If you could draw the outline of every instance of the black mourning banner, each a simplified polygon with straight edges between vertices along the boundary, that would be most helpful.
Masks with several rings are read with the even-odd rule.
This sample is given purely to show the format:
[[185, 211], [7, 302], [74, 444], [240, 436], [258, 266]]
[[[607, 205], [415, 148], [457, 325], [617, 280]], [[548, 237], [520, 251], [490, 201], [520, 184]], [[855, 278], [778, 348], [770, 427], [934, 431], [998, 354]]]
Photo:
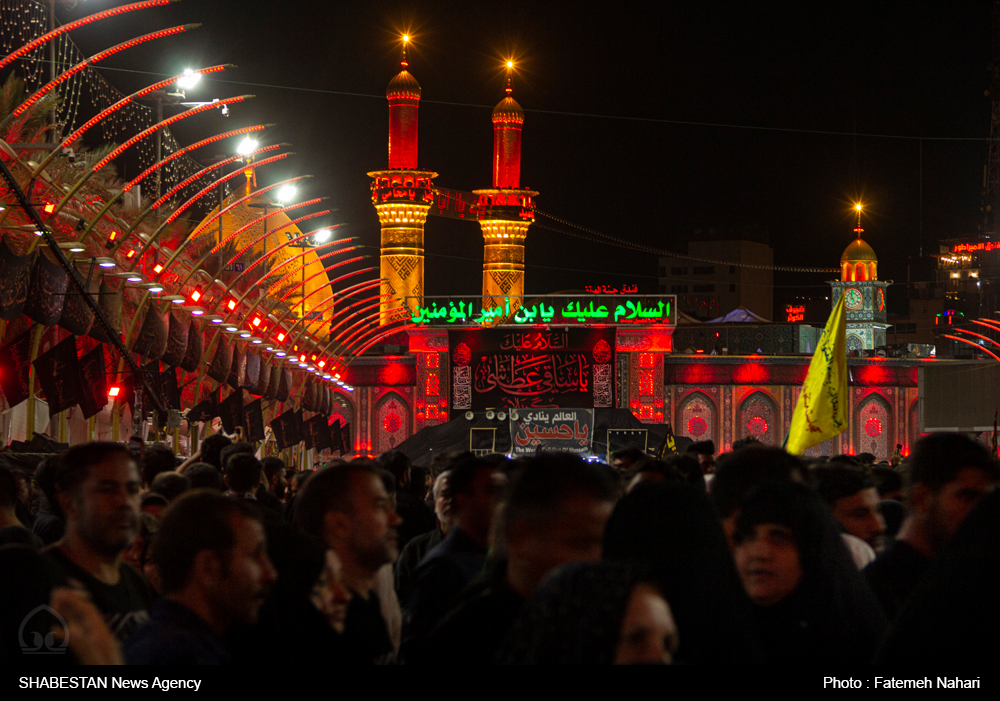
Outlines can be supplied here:
[[310, 420], [305, 420], [303, 421], [301, 416], [302, 410], [299, 410], [298, 421], [299, 419], [300, 433], [305, 449], [310, 451], [314, 446], [314, 439], [313, 432], [311, 428]]
[[[117, 280], [117, 287], [112, 287], [108, 280], [114, 281], [115, 278], [102, 277], [98, 297], [98, 305], [105, 318], [109, 323], [110, 327], [119, 338], [120, 334], [124, 289], [123, 281]], [[102, 325], [95, 322], [91, 327], [89, 335], [96, 340], [106, 343], [111, 343], [113, 339], [106, 334]]]
[[343, 445], [344, 447], [343, 453], [352, 452], [351, 434], [350, 431], [350, 423], [344, 423], [341, 429]]
[[79, 404], [85, 419], [88, 419], [100, 412], [108, 403], [108, 390], [106, 370], [106, 361], [103, 344], [98, 344], [81, 358], [79, 366], [81, 381], [81, 392]]
[[278, 386], [280, 382], [282, 374], [281, 367], [271, 367], [268, 384], [263, 397], [269, 400], [277, 400]]
[[149, 360], [157, 361], [166, 353], [168, 339], [167, 322], [167, 314], [161, 314], [152, 306], [148, 308], [140, 330], [133, 342], [131, 350]]
[[234, 343], [232, 350], [232, 359], [226, 383], [233, 389], [240, 389], [242, 386], [242, 381], [246, 374], [245, 356], [240, 350], [238, 343]]
[[302, 440], [298, 430], [298, 423], [295, 410], [289, 410], [278, 416], [270, 422], [279, 450], [283, 450], [286, 448], [296, 445]]
[[0, 238], [0, 319], [11, 321], [20, 316], [27, 299], [30, 278], [34, 254], [18, 256], [8, 247], [5, 239]]
[[62, 314], [65, 302], [68, 283], [68, 274], [58, 263], [51, 261], [43, 250], [36, 255], [31, 275], [27, 300], [23, 309], [23, 314], [45, 326], [55, 325]]
[[48, 405], [50, 417], [78, 404], [82, 393], [80, 375], [75, 336], [71, 335], [35, 359], [34, 366]]
[[244, 355], [244, 361], [246, 369], [243, 375], [241, 385], [244, 389], [251, 390], [255, 389], [259, 380], [261, 368], [261, 359], [259, 354], [248, 350]]
[[342, 454], [345, 452], [344, 447], [341, 424], [340, 419], [334, 419], [334, 421], [330, 424], [329, 429], [331, 440], [331, 450], [339, 452]]
[[490, 408], [589, 408], [613, 405], [613, 355], [616, 339], [616, 328], [517, 329], [503, 328], [449, 331], [452, 378], [452, 410], [459, 416], [467, 410], [480, 411]]
[[168, 324], [167, 345], [166, 350], [160, 360], [168, 367], [174, 367], [180, 364], [187, 352], [188, 344], [188, 337], [190, 326], [187, 322], [180, 322], [173, 313], [168, 313]]
[[190, 423], [197, 422], [205, 422], [210, 421], [219, 415], [219, 401], [220, 391], [217, 389], [211, 393], [209, 397], [195, 405], [187, 414], [187, 419]]
[[220, 338], [218, 343], [207, 373], [211, 378], [221, 383], [226, 382], [228, 378], [230, 371], [232, 359], [232, 349], [224, 340]]
[[263, 440], [265, 436], [262, 408], [262, 400], [258, 399], [244, 406], [244, 412], [247, 431], [247, 439], [250, 441], [256, 441]]
[[8, 405], [14, 407], [27, 399], [29, 395], [28, 383], [31, 345], [31, 328], [0, 349], [0, 384]]
[[181, 393], [178, 382], [176, 367], [169, 367], [160, 373], [160, 384], [162, 391], [165, 404], [170, 409], [181, 410]]
[[242, 390], [237, 389], [219, 404], [219, 415], [222, 422], [224, 431], [230, 434], [234, 432], [237, 426], [246, 426], [246, 418], [244, 412]]
[[309, 435], [308, 437], [307, 433], [303, 416], [303, 410], [301, 408], [294, 412], [296, 425], [297, 436], [304, 442], [306, 449], [312, 448]]
[[280, 374], [276, 396], [276, 400], [283, 402], [288, 400], [292, 384], [291, 371], [287, 369], [279, 369]]
[[256, 385], [251, 389], [251, 393], [256, 396], [264, 396], [266, 393], [269, 386], [272, 373], [272, 366], [261, 358], [259, 376]]
[[186, 351], [184, 356], [180, 362], [180, 367], [188, 372], [194, 372], [198, 370], [202, 360], [203, 352], [203, 334], [193, 320], [189, 322], [188, 343]]
[[[58, 325], [76, 336], [84, 336], [88, 334], [95, 320], [93, 312], [87, 303], [85, 297], [76, 289], [75, 285], [68, 285], [64, 306]], [[92, 296], [96, 295], [100, 288], [100, 277], [92, 276], [87, 282], [87, 293]]]
[[307, 446], [315, 448], [318, 452], [331, 447], [331, 437], [327, 417], [321, 414], [317, 414], [305, 422], [306, 433], [309, 437], [307, 440]]

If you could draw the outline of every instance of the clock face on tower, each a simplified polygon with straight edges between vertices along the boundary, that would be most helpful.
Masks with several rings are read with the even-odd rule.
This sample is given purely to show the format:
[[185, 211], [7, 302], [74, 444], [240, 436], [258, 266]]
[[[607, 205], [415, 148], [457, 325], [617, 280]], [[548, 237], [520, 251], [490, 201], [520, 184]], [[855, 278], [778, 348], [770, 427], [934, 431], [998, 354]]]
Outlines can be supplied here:
[[863, 296], [860, 290], [856, 288], [848, 288], [845, 292], [845, 305], [847, 309], [854, 310], [861, 308], [863, 301]]
[[885, 308], [885, 303], [884, 292], [880, 287], [876, 292], [876, 310], [882, 312]]

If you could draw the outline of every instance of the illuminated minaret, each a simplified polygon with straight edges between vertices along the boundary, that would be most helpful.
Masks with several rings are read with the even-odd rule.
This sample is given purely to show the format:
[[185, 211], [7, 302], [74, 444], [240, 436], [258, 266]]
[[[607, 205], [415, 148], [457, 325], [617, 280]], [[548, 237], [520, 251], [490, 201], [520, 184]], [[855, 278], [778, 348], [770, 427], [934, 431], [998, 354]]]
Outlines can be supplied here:
[[386, 93], [389, 105], [389, 151], [388, 170], [370, 172], [372, 197], [381, 224], [381, 260], [380, 271], [383, 282], [381, 287], [380, 326], [404, 317], [401, 311], [404, 305], [414, 313], [424, 294], [424, 263], [423, 252], [424, 226], [428, 212], [433, 203], [432, 180], [437, 173], [418, 170], [418, 110], [421, 91], [419, 83], [406, 69], [408, 36], [403, 36], [402, 70], [389, 82]]
[[508, 62], [506, 96], [495, 107], [492, 114], [494, 129], [493, 168], [493, 189], [475, 190], [483, 215], [480, 221], [484, 238], [483, 286], [483, 307], [490, 308], [505, 305], [505, 297], [509, 298], [511, 311], [520, 306], [524, 290], [524, 242], [528, 228], [534, 219], [534, 198], [538, 193], [520, 188], [520, 164], [521, 130], [524, 119], [523, 110], [512, 96], [511, 73], [513, 62]]

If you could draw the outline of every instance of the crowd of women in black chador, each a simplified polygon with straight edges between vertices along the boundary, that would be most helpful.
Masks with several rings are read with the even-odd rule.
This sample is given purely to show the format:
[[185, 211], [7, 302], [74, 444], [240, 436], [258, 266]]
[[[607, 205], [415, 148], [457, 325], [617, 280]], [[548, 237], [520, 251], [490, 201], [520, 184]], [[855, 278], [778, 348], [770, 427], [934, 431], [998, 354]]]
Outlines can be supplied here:
[[[101, 598], [67, 593], [63, 556], [73, 557], [62, 539], [60, 476], [68, 468], [55, 457], [35, 470], [0, 465], [0, 645], [5, 661], [24, 662], [28, 647], [59, 648], [66, 634], [51, 630], [57, 612], [78, 638], [65, 656], [29, 659], [34, 665], [128, 661], [172, 654], [155, 633], [166, 629], [197, 651], [190, 660], [268, 665], [283, 661], [322, 665], [383, 663], [432, 664], [458, 659], [470, 664], [758, 664], [850, 666], [874, 663], [983, 663], [996, 660], [1000, 611], [995, 589], [1000, 582], [1000, 499], [997, 464], [986, 448], [955, 434], [926, 437], [901, 465], [869, 465], [849, 456], [809, 461], [752, 442], [722, 456], [707, 476], [692, 457], [638, 458], [625, 473], [564, 454], [542, 454], [523, 460], [463, 455], [442, 456], [423, 472], [395, 452], [382, 461], [336, 462], [310, 474], [293, 474], [273, 460], [257, 463], [247, 443], [208, 445], [200, 464], [179, 466], [164, 447], [150, 448], [139, 464], [146, 496], [135, 495], [138, 540], [119, 553], [120, 566], [162, 603], [150, 607], [161, 628], [144, 627], [130, 645], [108, 621], [122, 612], [104, 610]], [[206, 631], [212, 608], [190, 612], [175, 587], [165, 592], [162, 570], [184, 545], [165, 541], [187, 531], [176, 515], [199, 501], [222, 508], [238, 499], [241, 513], [266, 533], [266, 551], [243, 619], [218, 636]], [[321, 531], [301, 530], [306, 510], [318, 508], [310, 476], [330, 470], [344, 471], [344, 477], [325, 481], [349, 486], [356, 477], [375, 479], [372, 488], [408, 515], [402, 522], [390, 506], [379, 554], [406, 552], [397, 564], [372, 560], [369, 596], [353, 591], [353, 578], [366, 559], [324, 536], [323, 524], [358, 517], [357, 492], [329, 493], [330, 502], [313, 515]], [[895, 521], [882, 554], [862, 572], [846, 527], [812, 481], [831, 461], [838, 470], [855, 470], [890, 497], [878, 509]], [[406, 630], [408, 596], [421, 585], [421, 560], [444, 564], [478, 508], [493, 522], [476, 521], [485, 539], [480, 572], [426, 632]], [[379, 639], [377, 661], [359, 649], [357, 641]], [[351, 607], [364, 597], [363, 631], [351, 630], [362, 618]], [[83, 534], [82, 521], [70, 523], [71, 534]], [[75, 520], [87, 510], [82, 502], [74, 505]], [[235, 586], [225, 570], [220, 581]]]

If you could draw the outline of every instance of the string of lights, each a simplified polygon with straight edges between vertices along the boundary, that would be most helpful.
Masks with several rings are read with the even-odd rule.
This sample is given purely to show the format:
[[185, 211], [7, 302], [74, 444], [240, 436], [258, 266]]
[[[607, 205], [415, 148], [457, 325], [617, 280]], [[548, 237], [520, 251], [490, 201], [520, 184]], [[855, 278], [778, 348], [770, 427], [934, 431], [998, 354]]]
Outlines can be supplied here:
[[[636, 243], [612, 236], [581, 226], [547, 213], [536, 210], [536, 214], [543, 216], [556, 222], [590, 234], [598, 238], [594, 240], [657, 255], [718, 265], [739, 267], [751, 269], [787, 272], [822, 273], [840, 273], [840, 269], [787, 266], [771, 266], [730, 261], [724, 261], [689, 255]], [[568, 234], [567, 232], [541, 225], [541, 228]]]

